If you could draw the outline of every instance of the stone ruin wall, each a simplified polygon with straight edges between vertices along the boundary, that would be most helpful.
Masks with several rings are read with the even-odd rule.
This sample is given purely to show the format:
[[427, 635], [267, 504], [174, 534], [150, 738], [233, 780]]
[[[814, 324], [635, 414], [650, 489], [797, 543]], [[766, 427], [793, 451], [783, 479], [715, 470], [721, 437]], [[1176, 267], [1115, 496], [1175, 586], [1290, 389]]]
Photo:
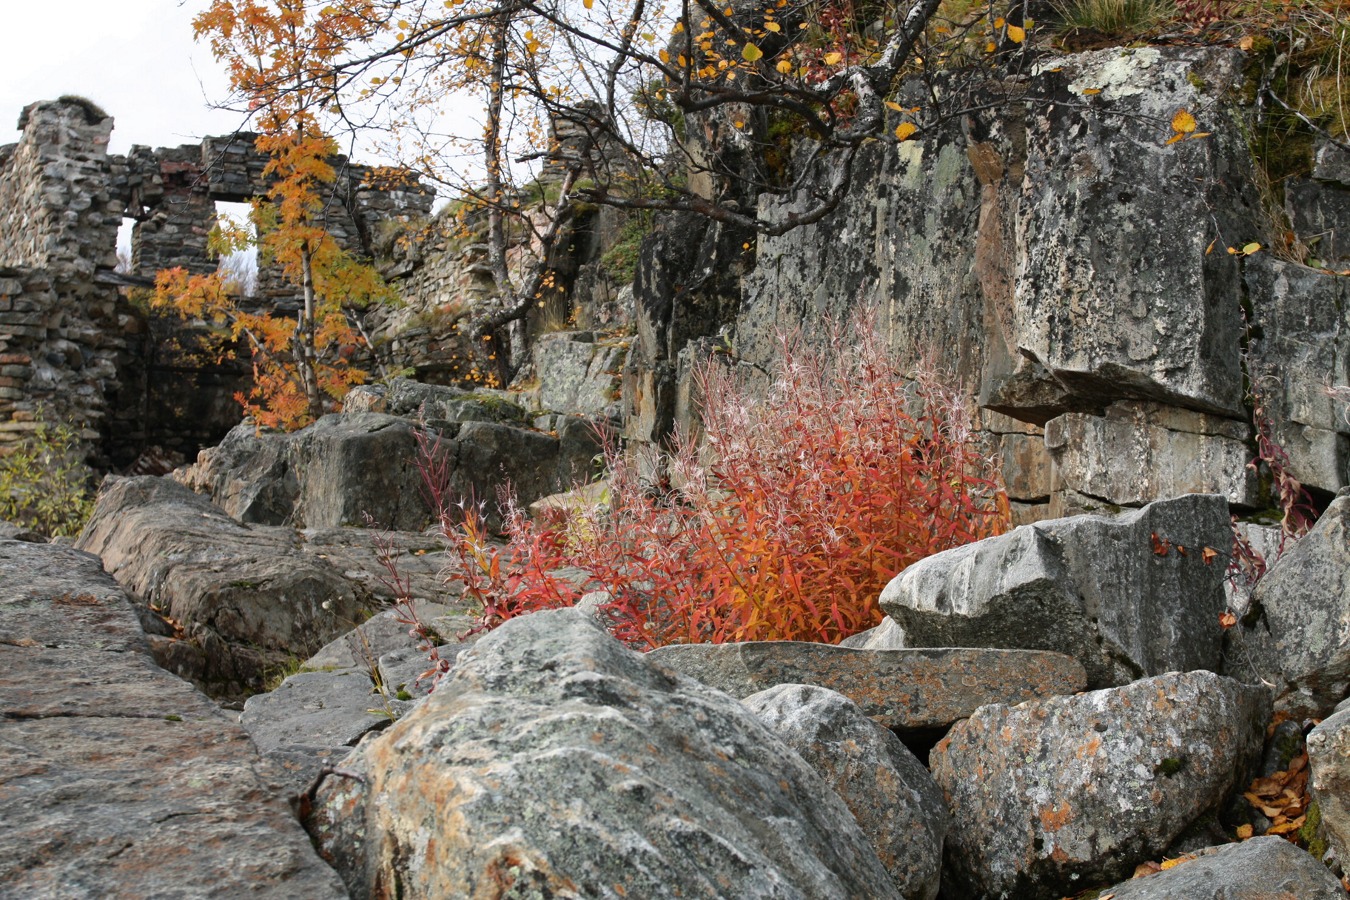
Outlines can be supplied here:
[[[216, 137], [174, 148], [133, 147], [126, 157], [107, 153], [113, 118], [79, 97], [30, 104], [20, 117], [21, 141], [0, 149], [0, 452], [32, 431], [38, 414], [76, 426], [92, 447], [91, 461], [104, 468], [124, 467], [153, 446], [169, 457], [187, 455], [219, 438], [240, 416], [233, 394], [248, 382], [243, 363], [214, 364], [176, 351], [185, 330], [177, 323], [149, 317], [129, 300], [125, 287], [148, 287], [157, 269], [181, 266], [197, 274], [217, 269], [206, 247], [219, 201], [242, 202], [266, 192], [265, 158], [254, 149], [250, 135]], [[326, 204], [327, 227], [346, 249], [369, 256], [371, 236], [385, 220], [407, 221], [430, 213], [433, 193], [415, 181], [377, 183], [371, 168], [335, 159], [339, 175]], [[266, 265], [260, 270], [256, 303], [274, 309], [294, 308], [294, 289]], [[124, 216], [134, 219], [131, 273], [117, 273], [117, 235]]]
[[[36, 428], [36, 415], [76, 425], [91, 448], [91, 462], [104, 469], [124, 469], [147, 450], [167, 461], [189, 456], [218, 439], [240, 419], [235, 394], [250, 382], [246, 360], [208, 361], [190, 353], [192, 330], [168, 316], [150, 316], [133, 298], [163, 268], [182, 267], [193, 273], [210, 273], [219, 265], [207, 249], [218, 202], [245, 202], [267, 192], [266, 157], [255, 150], [251, 134], [235, 134], [164, 149], [135, 145], [125, 156], [107, 153], [114, 119], [79, 97], [34, 103], [22, 113], [20, 142], [0, 149], [0, 452]], [[495, 291], [482, 244], [447, 217], [431, 216], [435, 194], [415, 178], [356, 164], [341, 155], [332, 160], [339, 177], [326, 197], [325, 226], [346, 250], [372, 259], [405, 302], [369, 312], [365, 322], [384, 370], [413, 370], [421, 381], [446, 384], [482, 382], [492, 369], [483, 348], [452, 328], [458, 316]], [[575, 229], [568, 243], [578, 245], [557, 269], [568, 286], [581, 272], [590, 292], [605, 279], [598, 272], [599, 232], [618, 229], [606, 210]], [[251, 304], [284, 314], [297, 308], [296, 291], [274, 267], [262, 265]], [[134, 220], [129, 272], [117, 272], [117, 237], [124, 217]], [[533, 322], [524, 338], [532, 341], [537, 327]]]
[[117, 231], [125, 205], [122, 195], [124, 176], [106, 152], [113, 120], [86, 102], [72, 100], [35, 104], [25, 109], [19, 123], [24, 135], [17, 144], [0, 148], [0, 446], [22, 440], [34, 429], [37, 409], [79, 428], [87, 440], [97, 440], [107, 414], [108, 386], [115, 381], [127, 342], [118, 317], [118, 292], [97, 277], [114, 269]]

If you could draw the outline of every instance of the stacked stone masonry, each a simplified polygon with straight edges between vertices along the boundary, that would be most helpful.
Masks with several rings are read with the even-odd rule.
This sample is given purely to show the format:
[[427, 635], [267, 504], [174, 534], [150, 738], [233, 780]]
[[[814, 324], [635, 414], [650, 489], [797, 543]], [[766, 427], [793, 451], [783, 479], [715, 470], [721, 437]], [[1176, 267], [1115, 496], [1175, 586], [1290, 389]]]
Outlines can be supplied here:
[[[38, 416], [74, 424], [90, 443], [92, 461], [105, 467], [127, 465], [151, 445], [189, 455], [223, 435], [240, 417], [232, 395], [242, 387], [248, 371], [240, 364], [204, 364], [169, 352], [177, 324], [151, 321], [127, 299], [124, 285], [147, 285], [157, 270], [181, 266], [193, 273], [212, 272], [218, 264], [207, 248], [219, 201], [240, 202], [267, 193], [266, 160], [248, 134], [208, 138], [199, 143], [155, 150], [137, 145], [125, 156], [107, 153], [113, 118], [80, 97], [30, 104], [20, 117], [21, 140], [0, 150], [0, 450], [34, 430]], [[338, 156], [333, 163], [339, 175], [325, 201], [325, 225], [347, 249], [368, 257], [370, 235], [389, 219], [404, 222], [429, 214], [434, 195], [414, 179], [381, 180], [376, 171]], [[256, 302], [284, 310], [294, 304], [294, 292], [274, 270], [262, 268]], [[117, 239], [124, 218], [134, 219], [130, 272], [118, 272]]]

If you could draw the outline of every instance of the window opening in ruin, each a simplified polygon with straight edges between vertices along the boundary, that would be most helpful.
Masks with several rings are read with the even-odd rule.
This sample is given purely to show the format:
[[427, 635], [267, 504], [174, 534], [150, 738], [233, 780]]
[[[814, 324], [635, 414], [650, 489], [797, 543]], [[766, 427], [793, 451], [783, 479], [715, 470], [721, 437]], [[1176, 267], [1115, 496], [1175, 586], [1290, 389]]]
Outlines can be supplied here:
[[[231, 282], [238, 284], [243, 295], [249, 297], [256, 295], [258, 276], [258, 254], [256, 245], [221, 257], [217, 269]], [[249, 216], [252, 207], [248, 203], [215, 201], [217, 217], [226, 218], [252, 229]]]
[[133, 274], [133, 264], [132, 239], [136, 220], [130, 217], [123, 216], [117, 233], [116, 250], [117, 263], [115, 269], [118, 274]]

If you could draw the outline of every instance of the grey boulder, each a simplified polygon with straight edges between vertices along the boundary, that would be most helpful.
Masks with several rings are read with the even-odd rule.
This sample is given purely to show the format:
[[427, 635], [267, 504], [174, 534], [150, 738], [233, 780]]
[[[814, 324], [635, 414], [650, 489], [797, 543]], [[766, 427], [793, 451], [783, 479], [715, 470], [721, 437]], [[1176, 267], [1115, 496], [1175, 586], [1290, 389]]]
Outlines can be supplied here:
[[1319, 808], [1321, 820], [1321, 832], [1343, 867], [1350, 861], [1350, 708], [1342, 708], [1319, 724], [1308, 734], [1307, 741], [1311, 793]]
[[678, 897], [803, 898], [897, 897], [897, 890], [847, 808], [814, 771], [735, 700], [651, 664], [616, 641], [584, 613], [562, 609], [513, 619], [479, 641], [431, 696], [380, 735], [367, 739], [343, 765], [347, 773], [323, 781], [308, 825], [324, 855], [336, 864], [354, 896], [382, 896], [398, 890], [409, 896]]
[[1271, 707], [1267, 692], [1206, 671], [1157, 676], [1122, 687], [1006, 707], [987, 706], [954, 727], [930, 754], [931, 768], [951, 807], [953, 825], [948, 837], [944, 883], [960, 897], [1060, 898], [1090, 883], [1122, 879], [1140, 862], [1156, 857], [1199, 818], [1218, 809], [1258, 757]]
[[1087, 671], [1089, 688], [1125, 684], [1137, 678], [1176, 670], [1217, 669], [1221, 661], [1222, 630], [1218, 619], [1225, 607], [1224, 560], [1231, 541], [1227, 504], [1221, 496], [1187, 495], [1115, 516], [1079, 516], [1024, 525], [1006, 534], [936, 554], [908, 567], [885, 588], [880, 598], [881, 608], [902, 627], [910, 647], [1002, 647], [1057, 651], [1077, 658]]
[[867, 834], [903, 897], [933, 900], [939, 891], [943, 841], [950, 817], [941, 791], [925, 767], [892, 732], [866, 717], [856, 704], [832, 690], [808, 685], [781, 685], [749, 696], [741, 701], [783, 741], [815, 769], [846, 803], [863, 832]]
[[888, 616], [883, 618], [882, 623], [868, 630], [851, 636], [839, 642], [838, 646], [853, 649], [878, 650], [893, 650], [906, 649], [904, 632], [894, 620]]
[[[1275, 670], [1263, 674], [1280, 685], [1277, 706], [1297, 716], [1324, 716], [1350, 692], [1350, 493], [1344, 492], [1335, 499], [1311, 530], [1291, 546], [1256, 585], [1251, 600], [1264, 614], [1264, 627], [1268, 629]], [[1254, 626], [1259, 635], [1262, 622]]]
[[1158, 873], [1120, 883], [1100, 894], [1118, 900], [1343, 900], [1347, 894], [1326, 867], [1304, 850], [1279, 837], [1259, 837], [1244, 842], [1203, 849], [1195, 857]]

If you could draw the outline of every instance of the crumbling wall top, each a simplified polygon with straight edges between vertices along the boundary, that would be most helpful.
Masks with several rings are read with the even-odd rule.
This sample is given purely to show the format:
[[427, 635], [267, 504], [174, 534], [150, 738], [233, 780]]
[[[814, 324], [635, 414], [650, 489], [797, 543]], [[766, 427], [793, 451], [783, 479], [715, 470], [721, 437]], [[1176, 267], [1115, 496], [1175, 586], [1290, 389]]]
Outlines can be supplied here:
[[25, 108], [18, 121], [24, 135], [8, 154], [0, 154], [0, 264], [50, 268], [57, 283], [64, 286], [89, 280], [97, 269], [116, 266], [116, 237], [124, 205], [111, 189], [111, 166], [107, 150], [114, 120], [89, 101], [76, 97], [63, 97], [54, 101], [40, 101]]

